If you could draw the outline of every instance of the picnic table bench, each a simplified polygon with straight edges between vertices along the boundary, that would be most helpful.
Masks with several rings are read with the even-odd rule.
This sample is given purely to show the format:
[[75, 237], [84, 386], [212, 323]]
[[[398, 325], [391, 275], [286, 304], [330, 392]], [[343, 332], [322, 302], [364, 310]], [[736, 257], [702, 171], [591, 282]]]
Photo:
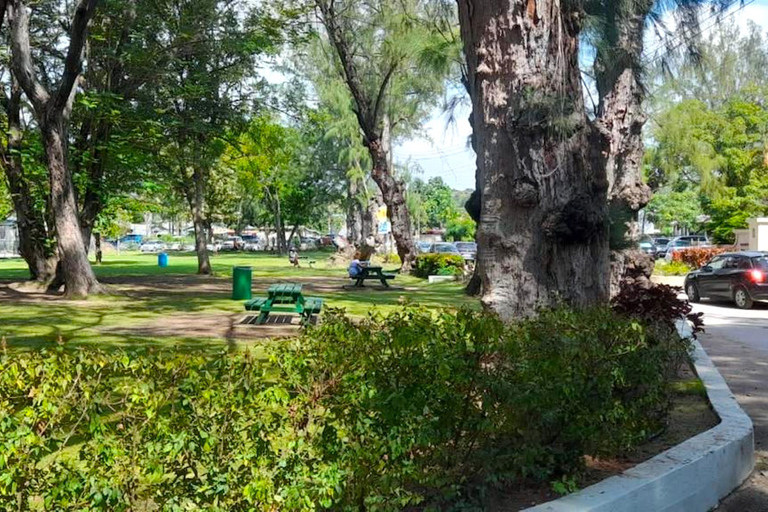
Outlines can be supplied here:
[[300, 313], [302, 325], [307, 325], [313, 315], [319, 314], [323, 306], [323, 299], [316, 297], [303, 297], [301, 284], [289, 283], [271, 285], [268, 290], [268, 296], [264, 298], [258, 298], [250, 300], [245, 303], [245, 311], [260, 311], [256, 323], [260, 325], [266, 323], [271, 312]]
[[389, 288], [388, 280], [395, 279], [396, 275], [384, 272], [382, 267], [378, 266], [363, 265], [359, 275], [349, 277], [355, 281], [354, 286], [357, 287], [364, 287], [364, 282], [367, 280], [379, 280], [384, 287]]

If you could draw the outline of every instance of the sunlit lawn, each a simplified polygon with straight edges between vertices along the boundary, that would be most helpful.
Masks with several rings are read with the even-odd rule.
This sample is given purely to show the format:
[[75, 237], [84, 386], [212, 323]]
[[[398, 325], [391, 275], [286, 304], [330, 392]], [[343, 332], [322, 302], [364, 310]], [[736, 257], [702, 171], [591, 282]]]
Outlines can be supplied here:
[[[254, 296], [260, 296], [272, 282], [305, 282], [311, 295], [322, 297], [328, 306], [346, 309], [350, 315], [361, 316], [374, 309], [385, 313], [402, 307], [402, 300], [408, 300], [436, 310], [463, 306], [478, 307], [477, 301], [466, 296], [458, 283], [428, 285], [426, 281], [412, 276], [398, 275], [391, 290], [383, 290], [373, 283], [364, 290], [352, 290], [341, 288], [350, 282], [343, 267], [328, 267], [328, 253], [306, 253], [300, 269], [291, 268], [286, 258], [260, 253], [228, 253], [211, 256], [215, 277], [196, 279], [197, 262], [195, 254], [171, 254], [168, 268], [157, 267], [157, 254], [107, 253], [103, 264], [95, 267], [98, 277], [108, 284], [110, 294], [78, 302], [49, 297], [28, 297], [11, 293], [0, 294], [0, 335], [5, 336], [11, 347], [36, 347], [49, 344], [61, 338], [68, 344], [96, 344], [104, 347], [146, 345], [150, 346], [219, 349], [232, 342], [221, 336], [210, 338], [190, 336], [182, 326], [171, 336], [142, 335], [118, 331], [130, 327], [159, 325], [180, 314], [191, 323], [197, 318], [214, 317], [226, 322], [236, 314], [245, 314], [242, 301], [231, 301], [231, 275], [233, 266], [246, 265], [253, 267]], [[7, 288], [8, 282], [24, 280], [27, 274], [23, 260], [0, 260], [0, 288]], [[307, 265], [310, 260], [316, 261], [313, 269]]]

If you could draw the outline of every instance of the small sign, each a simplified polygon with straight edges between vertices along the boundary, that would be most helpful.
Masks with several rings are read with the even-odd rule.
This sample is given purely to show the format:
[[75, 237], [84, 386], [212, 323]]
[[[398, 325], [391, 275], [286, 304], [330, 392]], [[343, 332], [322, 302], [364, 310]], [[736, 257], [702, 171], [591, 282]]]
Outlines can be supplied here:
[[379, 222], [378, 226], [378, 230], [379, 234], [387, 234], [391, 232], [391, 225], [390, 221], [386, 220], [384, 221]]

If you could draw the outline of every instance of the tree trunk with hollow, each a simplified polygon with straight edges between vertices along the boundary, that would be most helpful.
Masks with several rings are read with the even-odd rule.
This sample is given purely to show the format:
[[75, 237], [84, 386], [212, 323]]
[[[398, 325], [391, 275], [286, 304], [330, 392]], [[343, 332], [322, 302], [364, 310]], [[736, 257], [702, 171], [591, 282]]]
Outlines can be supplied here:
[[634, 10], [626, 11], [618, 9], [614, 17], [615, 29], [615, 39], [607, 41], [608, 46], [598, 51], [595, 66], [596, 83], [599, 99], [597, 121], [609, 136], [610, 144], [606, 168], [609, 187], [608, 198], [611, 227], [610, 236], [611, 257], [610, 294], [616, 295], [623, 284], [638, 284], [646, 287], [651, 285], [650, 278], [654, 265], [652, 257], [639, 250], [637, 246], [641, 232], [638, 220], [638, 212], [651, 200], [651, 190], [644, 182], [642, 172], [644, 150], [642, 132], [646, 119], [642, 106], [645, 94], [638, 75], [638, 63], [642, 60], [645, 22], [653, 2], [647, 0], [634, 4]]
[[586, 307], [607, 301], [609, 260], [605, 163], [606, 135], [591, 125], [585, 114], [578, 61], [581, 18], [576, 10], [565, 7], [557, 0], [487, 0], [482, 2], [459, 0], [459, 16], [469, 71], [468, 82], [473, 104], [473, 122], [478, 148], [478, 172], [483, 176], [481, 216], [478, 228], [479, 262], [483, 304], [507, 319], [534, 315], [538, 308], [553, 306], [563, 302], [574, 307]]

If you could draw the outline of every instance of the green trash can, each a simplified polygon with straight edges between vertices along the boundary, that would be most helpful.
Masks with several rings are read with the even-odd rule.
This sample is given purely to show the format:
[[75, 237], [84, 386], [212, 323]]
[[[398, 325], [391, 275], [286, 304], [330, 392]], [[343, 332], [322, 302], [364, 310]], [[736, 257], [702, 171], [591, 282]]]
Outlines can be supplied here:
[[252, 297], [251, 291], [252, 279], [252, 267], [248, 266], [238, 266], [233, 268], [233, 283], [232, 300], [250, 300]]

